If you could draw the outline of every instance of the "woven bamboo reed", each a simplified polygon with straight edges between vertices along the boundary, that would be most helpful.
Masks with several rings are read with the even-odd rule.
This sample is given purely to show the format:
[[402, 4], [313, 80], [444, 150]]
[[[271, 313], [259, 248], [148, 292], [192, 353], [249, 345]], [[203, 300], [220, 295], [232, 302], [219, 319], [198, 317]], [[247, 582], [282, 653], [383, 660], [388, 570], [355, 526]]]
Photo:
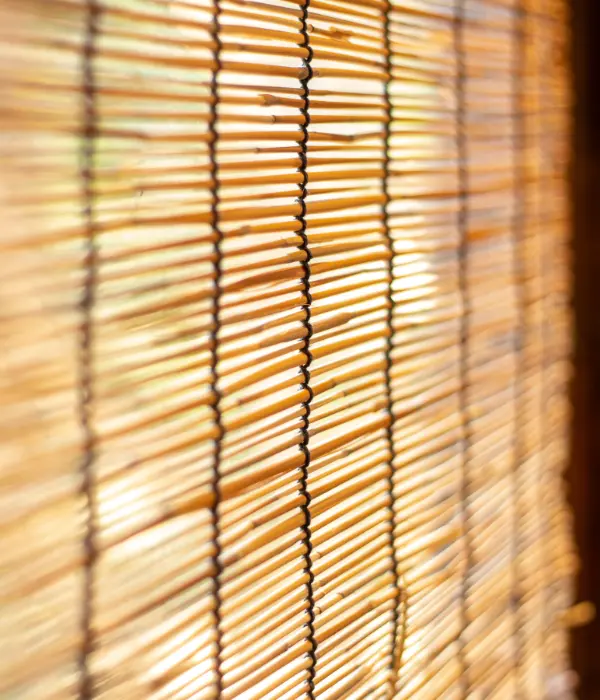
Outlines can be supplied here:
[[590, 618], [588, 606], [573, 607], [574, 553], [562, 474], [566, 460], [570, 363], [568, 158], [570, 97], [566, 1], [556, 0], [0, 0], [0, 203], [2, 214], [0, 281], [0, 698], [8, 700], [343, 700], [542, 699], [575, 697], [568, 655], [568, 628]]

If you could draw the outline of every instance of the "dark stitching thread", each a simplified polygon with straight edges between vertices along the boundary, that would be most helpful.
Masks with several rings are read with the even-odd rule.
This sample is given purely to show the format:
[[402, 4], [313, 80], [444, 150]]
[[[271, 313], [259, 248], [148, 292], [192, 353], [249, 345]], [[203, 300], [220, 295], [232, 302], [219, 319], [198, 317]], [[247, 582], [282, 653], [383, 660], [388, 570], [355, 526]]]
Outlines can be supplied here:
[[395, 690], [401, 665], [406, 623], [406, 613], [403, 617], [402, 638], [397, 652], [396, 648], [399, 624], [399, 608], [402, 602], [406, 603], [400, 583], [399, 564], [395, 549], [394, 524], [395, 515], [394, 506], [395, 502], [394, 489], [394, 467], [396, 453], [393, 436], [394, 421], [391, 378], [393, 342], [393, 325], [395, 305], [392, 286], [394, 277], [394, 245], [391, 233], [388, 208], [391, 201], [389, 190], [390, 144], [392, 109], [390, 90], [392, 66], [389, 30], [391, 3], [387, 2], [384, 18], [384, 48], [386, 60], [385, 67], [387, 75], [384, 92], [386, 112], [384, 131], [383, 184], [384, 202], [382, 206], [384, 234], [389, 251], [388, 271], [389, 277], [389, 293], [386, 323], [388, 333], [385, 354], [386, 409], [389, 417], [386, 433], [390, 451], [389, 470], [387, 481], [387, 487], [390, 498], [390, 517], [391, 523], [390, 536], [391, 560], [395, 589], [394, 607], [392, 618], [392, 640], [389, 683], [393, 694]]
[[93, 361], [93, 313], [96, 297], [97, 275], [99, 253], [96, 241], [96, 230], [94, 219], [93, 169], [96, 144], [97, 118], [95, 75], [93, 61], [97, 51], [97, 40], [99, 33], [100, 8], [95, 0], [87, 0], [87, 22], [82, 53], [83, 129], [80, 172], [83, 188], [83, 218], [86, 229], [84, 267], [85, 277], [80, 306], [83, 316], [79, 354], [79, 412], [84, 444], [84, 456], [81, 466], [81, 491], [86, 504], [86, 531], [83, 542], [85, 560], [82, 617], [82, 644], [79, 661], [79, 697], [83, 700], [89, 700], [93, 695], [93, 682], [89, 666], [89, 660], [94, 648], [94, 638], [92, 629], [94, 582], [94, 565], [97, 558], [96, 531], [97, 509], [93, 468], [96, 457], [97, 438], [92, 425], [92, 418], [94, 395]]
[[217, 129], [219, 94], [218, 78], [222, 67], [221, 58], [222, 48], [220, 20], [221, 8], [219, 0], [214, 1], [215, 12], [211, 34], [215, 47], [214, 56], [215, 64], [210, 83], [211, 103], [208, 123], [209, 139], [208, 152], [212, 185], [211, 224], [215, 235], [214, 252], [215, 257], [214, 268], [215, 276], [213, 310], [214, 324], [210, 334], [210, 356], [211, 390], [214, 397], [214, 417], [217, 431], [211, 487], [214, 498], [211, 508], [211, 521], [213, 526], [215, 551], [212, 560], [215, 571], [213, 592], [215, 603], [214, 615], [215, 619], [215, 644], [216, 650], [215, 665], [217, 698], [221, 698], [223, 690], [223, 674], [221, 668], [221, 660], [223, 649], [221, 611], [222, 607], [221, 586], [222, 571], [221, 554], [219, 508], [222, 499], [221, 488], [221, 450], [224, 430], [220, 405], [222, 396], [218, 386], [218, 339], [221, 326], [220, 316], [222, 267], [223, 254], [222, 249], [223, 233], [220, 227], [219, 216], [219, 171], [217, 156], [218, 133]]
[[[545, 248], [543, 238], [546, 220], [541, 211], [538, 202], [537, 223], [537, 238], [541, 238], [540, 253], [540, 285], [542, 313], [541, 318], [541, 358], [540, 381], [540, 453], [539, 457], [541, 462], [540, 475], [538, 482], [538, 504], [541, 508], [542, 517], [541, 522], [542, 531], [541, 535], [542, 565], [544, 572], [548, 574], [547, 529], [547, 520], [545, 516], [544, 499], [546, 482], [546, 466], [545, 462], [546, 446], [546, 422], [545, 417], [547, 409], [548, 394], [546, 365], [548, 358], [547, 354], [548, 342], [545, 313], [547, 288], [545, 282]], [[548, 616], [548, 604], [545, 576], [541, 588], [542, 628], [542, 643], [540, 649], [540, 670], [542, 681], [542, 693], [546, 693], [547, 686], [548, 658], [546, 651], [546, 636]], [[536, 67], [538, 75], [540, 122], [547, 112], [547, 99], [543, 72], [547, 67], [538, 59]], [[542, 134], [538, 135], [539, 147], [538, 154], [544, 167], [546, 151], [542, 124]], [[547, 4], [544, 2], [540, 18], [546, 18]], [[543, 50], [546, 54], [545, 33], [541, 37]], [[546, 177], [542, 166], [541, 177]], [[540, 184], [539, 180], [537, 184], [539, 190]]]
[[523, 25], [524, 10], [522, 0], [515, 6], [514, 25], [514, 40], [516, 45], [513, 84], [514, 146], [514, 194], [515, 208], [512, 225], [514, 260], [514, 274], [516, 278], [517, 312], [517, 358], [515, 372], [515, 410], [513, 430], [513, 462], [511, 472], [513, 507], [512, 568], [511, 605], [513, 616], [514, 660], [517, 682], [516, 693], [517, 699], [523, 696], [520, 683], [520, 661], [524, 649], [519, 621], [520, 613], [520, 593], [518, 556], [520, 552], [519, 539], [519, 532], [521, 516], [519, 506], [519, 473], [522, 462], [522, 445], [520, 437], [519, 424], [520, 417], [518, 408], [520, 404], [523, 375], [523, 351], [525, 328], [525, 310], [524, 271], [522, 258], [525, 175], [521, 157], [524, 147], [524, 125], [520, 99], [522, 94], [522, 73], [525, 59]]
[[310, 385], [312, 356], [310, 348], [310, 342], [313, 332], [311, 321], [311, 308], [312, 300], [310, 282], [310, 262], [312, 258], [306, 231], [307, 227], [306, 217], [307, 211], [306, 205], [308, 177], [307, 168], [307, 156], [310, 120], [310, 107], [309, 82], [313, 76], [311, 63], [313, 55], [308, 32], [308, 17], [310, 0], [305, 0], [302, 9], [300, 33], [302, 37], [301, 47], [306, 49], [307, 53], [300, 82], [302, 89], [303, 106], [300, 111], [303, 117], [303, 122], [301, 127], [302, 137], [300, 144], [300, 168], [303, 178], [300, 188], [300, 214], [296, 217], [301, 226], [298, 232], [301, 240], [299, 248], [304, 254], [302, 280], [306, 296], [306, 314], [303, 322], [306, 330], [304, 341], [303, 352], [306, 358], [301, 368], [302, 376], [302, 387], [308, 394], [308, 399], [304, 403], [305, 411], [301, 430], [302, 440], [300, 447], [304, 455], [304, 462], [301, 468], [300, 491], [304, 498], [302, 509], [304, 516], [303, 530], [306, 548], [305, 556], [306, 570], [308, 577], [307, 585], [308, 617], [308, 639], [310, 646], [308, 653], [311, 661], [308, 671], [308, 700], [314, 700], [317, 644], [314, 624], [315, 618], [314, 581], [312, 553], [310, 504], [311, 498], [308, 487], [308, 471], [310, 463], [309, 438], [309, 427], [311, 404], [313, 393]]
[[[407, 633], [408, 615], [409, 602], [407, 589], [402, 587], [401, 583], [399, 581], [399, 598], [402, 612], [401, 617], [402, 622], [400, 626], [401, 630], [399, 647], [397, 654], [397, 665], [396, 678], [398, 678], [400, 674], [402, 661], [405, 647]], [[400, 688], [402, 688], [404, 684], [400, 683]], [[393, 690], [395, 693], [396, 689], [394, 686]]]
[[469, 300], [467, 271], [468, 255], [467, 200], [468, 192], [467, 149], [465, 130], [465, 91], [466, 75], [464, 37], [464, 0], [456, 0], [455, 9], [456, 14], [454, 26], [454, 44], [457, 63], [456, 87], [457, 103], [456, 117], [457, 137], [457, 154], [459, 197], [458, 228], [460, 237], [459, 248], [459, 290], [462, 303], [462, 310], [460, 330], [460, 374], [461, 378], [459, 395], [460, 409], [464, 434], [463, 440], [461, 486], [460, 490], [462, 527], [466, 553], [465, 569], [461, 584], [461, 630], [458, 639], [462, 670], [461, 677], [463, 698], [469, 695], [469, 684], [464, 635], [469, 623], [466, 609], [469, 573], [473, 567], [472, 554], [469, 536], [467, 505], [469, 495], [467, 467], [471, 436], [467, 394], [469, 322]]

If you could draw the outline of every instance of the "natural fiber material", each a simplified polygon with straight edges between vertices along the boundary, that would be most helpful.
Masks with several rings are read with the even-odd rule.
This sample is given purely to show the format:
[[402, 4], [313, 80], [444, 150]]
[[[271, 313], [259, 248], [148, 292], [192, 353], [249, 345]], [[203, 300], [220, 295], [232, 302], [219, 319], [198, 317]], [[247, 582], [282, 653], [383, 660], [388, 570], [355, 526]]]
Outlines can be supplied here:
[[54, 0], [0, 0], [0, 207], [0, 404], [0, 697], [12, 700], [192, 700], [540, 699], [573, 697], [566, 628], [589, 613], [571, 608], [574, 561], [562, 474], [566, 462], [570, 362], [568, 161], [570, 96], [566, 49], [566, 2], [559, 0]]

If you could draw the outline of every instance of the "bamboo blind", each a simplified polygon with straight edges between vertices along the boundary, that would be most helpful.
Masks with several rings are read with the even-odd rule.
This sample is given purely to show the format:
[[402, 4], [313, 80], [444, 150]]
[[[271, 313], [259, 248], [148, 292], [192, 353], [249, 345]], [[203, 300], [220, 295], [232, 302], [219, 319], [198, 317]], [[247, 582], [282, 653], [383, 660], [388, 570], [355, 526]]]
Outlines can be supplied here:
[[562, 475], [566, 457], [570, 342], [567, 183], [570, 96], [566, 49], [568, 18], [564, 0], [0, 0], [0, 203], [2, 214], [0, 249], [0, 699], [199, 700], [533, 699], [574, 697], [566, 631], [575, 563]]

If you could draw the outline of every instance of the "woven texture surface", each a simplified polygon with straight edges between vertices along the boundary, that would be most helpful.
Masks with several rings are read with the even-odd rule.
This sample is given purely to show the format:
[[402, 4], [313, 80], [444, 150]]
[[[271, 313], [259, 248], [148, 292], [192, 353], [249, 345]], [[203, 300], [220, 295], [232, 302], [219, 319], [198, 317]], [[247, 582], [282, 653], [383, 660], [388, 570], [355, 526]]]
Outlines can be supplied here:
[[536, 700], [573, 698], [566, 623], [576, 562], [562, 473], [567, 459], [571, 348], [568, 171], [570, 94], [566, 1], [552, 0], [0, 0], [0, 538], [0, 699], [5, 700]]

